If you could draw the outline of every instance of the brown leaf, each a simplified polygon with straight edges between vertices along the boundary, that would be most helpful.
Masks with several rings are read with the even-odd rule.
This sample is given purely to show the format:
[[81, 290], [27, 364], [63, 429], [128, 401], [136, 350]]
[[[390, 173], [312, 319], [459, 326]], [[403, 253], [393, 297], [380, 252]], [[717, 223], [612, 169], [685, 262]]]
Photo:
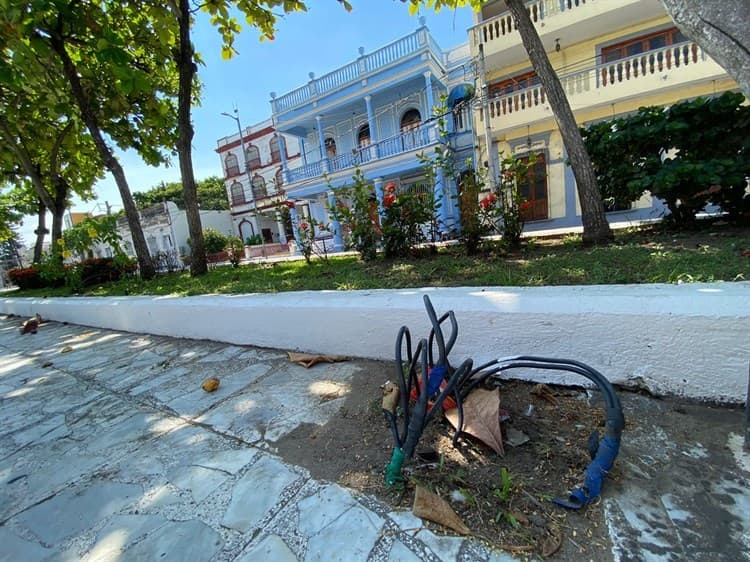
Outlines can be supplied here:
[[[500, 408], [500, 397], [498, 388], [494, 390], [474, 389], [463, 402], [464, 421], [462, 431], [480, 440], [499, 454], [504, 454], [502, 435], [499, 422]], [[453, 408], [446, 411], [445, 415], [449, 422], [457, 429], [458, 423], [458, 408]]]
[[219, 388], [220, 382], [218, 378], [210, 378], [205, 380], [202, 384], [202, 389], [207, 392], [212, 392]]
[[542, 557], [546, 558], [550, 557], [556, 553], [561, 547], [562, 543], [562, 538], [559, 533], [552, 533], [540, 541], [539, 548], [541, 552]]
[[330, 363], [344, 361], [348, 360], [349, 357], [337, 355], [326, 355], [302, 353], [292, 352], [288, 352], [288, 354], [290, 361], [297, 363], [308, 369], [318, 363], [325, 362]]
[[383, 391], [382, 408], [395, 414], [400, 400], [400, 387], [391, 381], [387, 381], [383, 386]]
[[555, 406], [558, 402], [556, 398], [551, 390], [546, 384], [541, 383], [534, 386], [530, 392], [535, 395]]
[[449, 528], [463, 535], [467, 535], [472, 534], [470, 530], [452, 508], [447, 501], [434, 494], [422, 486], [417, 485], [413, 507], [413, 512], [415, 516], [432, 521]]

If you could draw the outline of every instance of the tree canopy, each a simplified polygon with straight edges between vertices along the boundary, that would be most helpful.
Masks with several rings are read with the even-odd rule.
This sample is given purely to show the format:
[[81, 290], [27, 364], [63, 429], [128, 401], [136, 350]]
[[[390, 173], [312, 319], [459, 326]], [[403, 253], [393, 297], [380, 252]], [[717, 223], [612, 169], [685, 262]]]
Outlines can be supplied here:
[[[229, 210], [229, 204], [223, 180], [215, 175], [195, 183], [196, 187], [198, 203], [201, 210]], [[161, 182], [160, 184], [142, 192], [135, 192], [133, 196], [139, 208], [144, 208], [161, 202], [165, 200], [174, 202], [179, 208], [184, 209], [183, 187], [181, 182]]]

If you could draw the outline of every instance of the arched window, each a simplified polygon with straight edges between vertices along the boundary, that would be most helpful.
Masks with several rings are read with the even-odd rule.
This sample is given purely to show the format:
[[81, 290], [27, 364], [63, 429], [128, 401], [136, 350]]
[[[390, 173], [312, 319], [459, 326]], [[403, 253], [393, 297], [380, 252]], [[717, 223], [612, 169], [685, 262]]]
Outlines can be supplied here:
[[261, 162], [260, 155], [258, 147], [251, 145], [246, 148], [246, 155], [247, 169], [250, 170], [261, 167]]
[[410, 109], [404, 113], [401, 119], [400, 126], [400, 131], [408, 131], [413, 130], [417, 128], [421, 125], [421, 115], [418, 109]]
[[336, 141], [331, 137], [325, 138], [325, 142], [326, 157], [332, 157], [336, 156]]
[[247, 202], [246, 201], [243, 187], [240, 183], [235, 181], [230, 187], [230, 191], [231, 201], [232, 205], [241, 205]]
[[230, 153], [226, 156], [225, 161], [226, 174], [228, 178], [229, 177], [239, 175], [240, 172], [237, 158], [234, 154]]
[[371, 141], [370, 131], [369, 124], [365, 124], [360, 127], [357, 137], [357, 143], [359, 148], [364, 148], [370, 145]]
[[257, 174], [252, 178], [252, 183], [253, 195], [255, 199], [266, 197], [267, 194], [266, 189], [266, 184], [264, 178]]
[[277, 171], [275, 175], [275, 182], [276, 190], [279, 191], [282, 189], [284, 183], [283, 180], [283, 169], [280, 167]]
[[280, 150], [279, 143], [280, 143], [285, 155], [287, 155], [286, 149], [286, 145], [284, 137], [280, 135], [275, 135], [269, 142], [271, 157], [272, 162], [280, 162]]

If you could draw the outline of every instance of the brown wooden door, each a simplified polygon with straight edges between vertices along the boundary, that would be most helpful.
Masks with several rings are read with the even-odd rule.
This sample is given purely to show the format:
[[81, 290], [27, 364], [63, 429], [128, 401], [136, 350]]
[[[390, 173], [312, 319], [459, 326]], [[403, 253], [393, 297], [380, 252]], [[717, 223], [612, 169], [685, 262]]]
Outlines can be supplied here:
[[537, 154], [524, 157], [519, 160], [527, 165], [533, 160], [533, 164], [529, 167], [525, 176], [519, 183], [519, 192], [522, 200], [521, 209], [521, 216], [524, 221], [530, 221], [543, 220], [548, 218], [548, 203], [547, 180], [546, 156], [543, 152]]

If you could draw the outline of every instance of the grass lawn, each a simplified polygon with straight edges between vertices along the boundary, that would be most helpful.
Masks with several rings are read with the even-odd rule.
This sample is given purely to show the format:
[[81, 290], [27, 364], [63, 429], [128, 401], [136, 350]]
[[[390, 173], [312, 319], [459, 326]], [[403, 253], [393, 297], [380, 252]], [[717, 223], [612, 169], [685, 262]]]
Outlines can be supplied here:
[[[532, 241], [518, 254], [508, 254], [496, 245], [475, 256], [465, 256], [460, 246], [440, 248], [435, 255], [399, 260], [378, 259], [370, 263], [363, 263], [353, 256], [330, 257], [327, 261], [316, 259], [309, 265], [302, 261], [219, 267], [202, 277], [192, 279], [188, 273], [167, 274], [147, 282], [134, 278], [88, 288], [84, 294], [94, 296], [149, 295], [179, 295], [261, 293], [303, 290], [343, 290], [437, 286], [522, 286], [737, 281], [750, 280], [750, 256], [744, 255], [750, 248], [750, 229], [715, 227], [696, 232], [674, 233], [655, 230], [626, 231], [618, 233], [614, 244], [598, 247], [583, 247], [578, 236]], [[62, 296], [72, 294], [68, 288], [48, 289], [8, 292], [5, 296]]]

